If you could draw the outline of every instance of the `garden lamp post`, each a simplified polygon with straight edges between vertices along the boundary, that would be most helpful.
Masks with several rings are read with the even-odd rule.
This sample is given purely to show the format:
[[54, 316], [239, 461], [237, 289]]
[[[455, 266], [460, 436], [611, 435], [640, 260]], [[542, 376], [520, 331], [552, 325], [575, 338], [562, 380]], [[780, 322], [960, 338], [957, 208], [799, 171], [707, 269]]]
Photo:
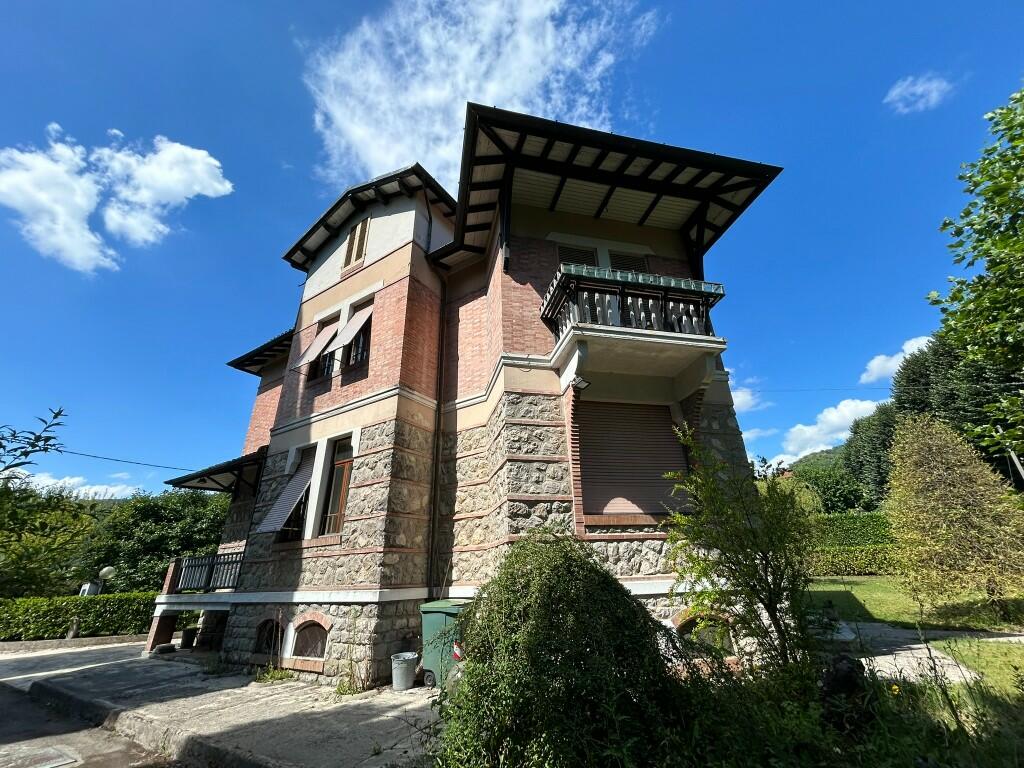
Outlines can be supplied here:
[[106, 566], [99, 571], [98, 577], [99, 585], [98, 594], [102, 593], [103, 588], [105, 581], [115, 578], [117, 572], [115, 568], [111, 566]]

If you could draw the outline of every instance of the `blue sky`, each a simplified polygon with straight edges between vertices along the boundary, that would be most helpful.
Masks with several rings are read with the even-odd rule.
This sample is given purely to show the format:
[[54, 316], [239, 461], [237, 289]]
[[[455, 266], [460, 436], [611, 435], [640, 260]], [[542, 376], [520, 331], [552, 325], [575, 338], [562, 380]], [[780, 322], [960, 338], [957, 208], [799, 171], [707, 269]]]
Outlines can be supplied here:
[[[1006, 100], [1024, 79], [1024, 6], [1006, 1], [969, 14], [960, 3], [903, 4], [607, 3], [561, 6], [553, 0], [489, 0], [465, 8], [434, 0], [409, 0], [398, 5], [318, 3], [176, 3], [173, 9], [130, 3], [6, 3], [0, 66], [0, 281], [5, 295], [6, 354], [0, 385], [0, 422], [24, 426], [53, 406], [68, 410], [64, 441], [70, 450], [195, 469], [239, 454], [257, 381], [223, 363], [292, 325], [302, 276], [279, 257], [346, 184], [416, 160], [453, 186], [465, 100], [473, 99], [669, 143], [785, 166], [784, 173], [707, 256], [706, 276], [727, 286], [714, 323], [730, 341], [725, 363], [733, 370], [740, 419], [753, 454], [790, 456], [841, 441], [850, 421], [887, 396], [892, 359], [936, 328], [937, 314], [923, 298], [955, 271], [937, 225], [965, 203], [955, 173], [987, 141], [983, 113]], [[41, 459], [38, 474], [102, 493], [159, 488], [171, 471], [65, 455]]]

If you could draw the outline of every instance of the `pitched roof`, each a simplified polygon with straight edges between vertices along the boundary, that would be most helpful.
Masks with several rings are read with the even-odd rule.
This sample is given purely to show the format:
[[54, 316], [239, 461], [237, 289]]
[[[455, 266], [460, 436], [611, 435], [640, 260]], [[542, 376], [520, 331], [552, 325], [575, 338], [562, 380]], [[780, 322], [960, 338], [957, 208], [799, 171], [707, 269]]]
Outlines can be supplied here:
[[266, 364], [289, 354], [294, 331], [290, 328], [254, 349], [228, 362], [227, 365], [242, 371], [258, 375], [260, 371]]
[[446, 208], [450, 215], [454, 215], [456, 207], [455, 199], [417, 163], [347, 189], [286, 252], [282, 257], [297, 269], [307, 272], [317, 250], [327, 241], [339, 233], [344, 224], [352, 215], [361, 211], [368, 205], [375, 203], [387, 204], [389, 200], [400, 195], [411, 196], [421, 194], [426, 190], [430, 204], [438, 204]]
[[454, 241], [432, 252], [432, 259], [448, 267], [482, 256], [498, 218], [499, 206], [519, 203], [549, 210], [681, 231], [689, 248], [703, 255], [783, 169], [769, 165], [632, 138], [471, 103], [467, 110]]

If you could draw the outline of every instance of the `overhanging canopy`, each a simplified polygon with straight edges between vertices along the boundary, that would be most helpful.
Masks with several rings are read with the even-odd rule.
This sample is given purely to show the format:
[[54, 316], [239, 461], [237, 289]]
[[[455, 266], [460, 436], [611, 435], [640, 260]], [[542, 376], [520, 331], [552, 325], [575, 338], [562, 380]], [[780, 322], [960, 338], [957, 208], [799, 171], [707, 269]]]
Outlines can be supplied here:
[[334, 337], [338, 329], [338, 322], [336, 321], [322, 327], [312, 342], [303, 353], [292, 369], [297, 369], [317, 359], [320, 355], [324, 353], [328, 344]]
[[178, 488], [183, 488], [229, 492], [233, 491], [235, 484], [241, 479], [246, 468], [262, 466], [267, 448], [263, 447], [255, 452], [178, 477], [165, 481], [165, 484]]
[[499, 205], [515, 203], [626, 223], [681, 231], [690, 250], [702, 256], [781, 171], [779, 167], [625, 137], [471, 103], [467, 112], [454, 241], [432, 253], [434, 260], [449, 267], [483, 255], [499, 216]]
[[293, 329], [289, 329], [254, 349], [228, 362], [227, 365], [242, 371], [258, 375], [263, 367], [269, 363], [289, 355], [293, 333]]

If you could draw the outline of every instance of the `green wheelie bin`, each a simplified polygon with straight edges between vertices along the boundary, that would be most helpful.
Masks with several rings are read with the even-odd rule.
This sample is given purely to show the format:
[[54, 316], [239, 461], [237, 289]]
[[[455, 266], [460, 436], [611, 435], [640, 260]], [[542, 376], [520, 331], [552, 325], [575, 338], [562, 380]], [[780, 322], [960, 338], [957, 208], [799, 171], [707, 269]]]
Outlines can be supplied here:
[[453, 642], [458, 639], [453, 634], [453, 626], [458, 615], [471, 601], [467, 599], [444, 599], [420, 604], [422, 624], [424, 685], [434, 687], [439, 681], [443, 683], [454, 663], [453, 654]]

